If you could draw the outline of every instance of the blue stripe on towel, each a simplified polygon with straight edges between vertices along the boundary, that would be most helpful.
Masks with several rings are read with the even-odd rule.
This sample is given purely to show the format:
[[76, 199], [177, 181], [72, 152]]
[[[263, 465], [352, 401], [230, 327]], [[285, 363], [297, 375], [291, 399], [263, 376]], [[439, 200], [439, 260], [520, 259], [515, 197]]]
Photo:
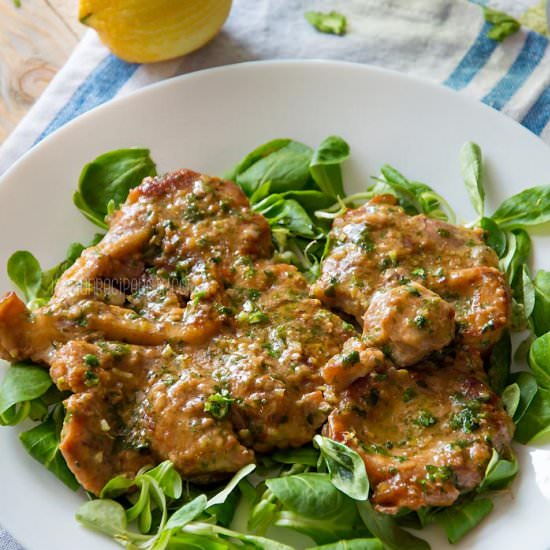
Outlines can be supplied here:
[[84, 82], [79, 86], [70, 99], [59, 111], [35, 141], [35, 145], [52, 132], [79, 115], [112, 98], [131, 77], [140, 65], [125, 62], [112, 55], [108, 54], [88, 76]]
[[487, 32], [492, 26], [485, 21], [476, 39], [449, 77], [445, 81], [443, 84], [455, 90], [460, 90], [466, 87], [474, 78], [485, 65], [498, 45], [498, 42], [488, 37]]
[[533, 72], [540, 62], [544, 55], [548, 45], [548, 39], [540, 34], [531, 31], [527, 35], [524, 45], [522, 49], [506, 74], [481, 101], [500, 111], [505, 105], [521, 87]]
[[521, 121], [522, 126], [523, 125], [534, 133], [540, 135], [550, 120], [550, 85], [541, 94]]

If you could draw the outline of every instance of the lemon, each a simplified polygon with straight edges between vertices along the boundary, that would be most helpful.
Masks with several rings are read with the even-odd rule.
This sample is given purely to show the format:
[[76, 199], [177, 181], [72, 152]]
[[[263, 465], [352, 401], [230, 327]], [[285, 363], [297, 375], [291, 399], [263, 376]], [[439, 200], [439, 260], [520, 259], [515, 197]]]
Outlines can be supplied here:
[[166, 60], [183, 55], [199, 48], [215, 36], [227, 18], [231, 7], [231, 0], [79, 0], [79, 20], [97, 31], [103, 43], [116, 55], [126, 61], [144, 63]]

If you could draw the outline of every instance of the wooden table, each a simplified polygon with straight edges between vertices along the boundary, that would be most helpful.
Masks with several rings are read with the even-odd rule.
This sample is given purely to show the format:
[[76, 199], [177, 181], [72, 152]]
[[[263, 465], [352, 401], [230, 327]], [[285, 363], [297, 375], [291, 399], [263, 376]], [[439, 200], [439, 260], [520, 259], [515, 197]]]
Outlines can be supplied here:
[[12, 0], [0, 0], [0, 142], [1, 144], [40, 95], [46, 86], [66, 60], [86, 28], [78, 22], [76, 14], [79, 0], [21, 0], [21, 8], [16, 8]]

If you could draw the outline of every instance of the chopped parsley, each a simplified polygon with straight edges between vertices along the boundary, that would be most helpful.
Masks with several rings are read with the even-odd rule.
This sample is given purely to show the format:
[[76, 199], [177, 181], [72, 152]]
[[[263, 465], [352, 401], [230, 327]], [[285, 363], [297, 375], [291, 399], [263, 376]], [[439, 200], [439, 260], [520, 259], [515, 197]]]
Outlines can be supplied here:
[[427, 326], [428, 322], [427, 318], [424, 315], [420, 314], [421, 315], [417, 315], [414, 319], [414, 324], [420, 329], [424, 328]]
[[426, 278], [426, 273], [424, 269], [424, 268], [419, 267], [414, 269], [411, 272], [412, 275], [424, 279]]
[[320, 32], [325, 33], [339, 35], [344, 35], [346, 32], [347, 24], [347, 20], [345, 16], [339, 12], [333, 11], [326, 13], [315, 11], [309, 11], [304, 14], [305, 18], [314, 28]]
[[97, 374], [91, 370], [87, 370], [85, 374], [85, 378], [84, 381], [85, 385], [89, 387], [97, 385], [99, 382], [99, 378]]
[[452, 478], [454, 474], [454, 472], [452, 468], [448, 466], [443, 466], [427, 465], [425, 466], [427, 473], [427, 479], [432, 482], [439, 481], [446, 481]]
[[437, 418], [430, 412], [425, 410], [421, 411], [417, 418], [413, 422], [419, 426], [426, 427], [431, 427], [437, 423]]
[[453, 430], [461, 430], [465, 433], [472, 433], [480, 427], [480, 423], [481, 417], [479, 411], [479, 407], [474, 404], [465, 407], [451, 418], [450, 425]]
[[350, 366], [355, 364], [359, 362], [360, 358], [359, 352], [355, 350], [347, 354], [342, 357], [342, 363], [347, 366]]
[[97, 356], [93, 354], [86, 354], [83, 359], [84, 359], [85, 364], [91, 367], [99, 366], [100, 362]]
[[236, 317], [239, 322], [245, 322], [249, 324], [257, 324], [269, 321], [268, 315], [257, 309], [251, 312], [241, 311]]
[[209, 396], [204, 406], [204, 411], [210, 413], [212, 417], [219, 420], [225, 418], [229, 412], [231, 405], [235, 400], [230, 397], [229, 389], [223, 388], [216, 393]]
[[374, 250], [374, 244], [371, 238], [370, 239], [369, 231], [367, 227], [362, 229], [354, 243], [358, 245], [362, 250], [369, 253]]

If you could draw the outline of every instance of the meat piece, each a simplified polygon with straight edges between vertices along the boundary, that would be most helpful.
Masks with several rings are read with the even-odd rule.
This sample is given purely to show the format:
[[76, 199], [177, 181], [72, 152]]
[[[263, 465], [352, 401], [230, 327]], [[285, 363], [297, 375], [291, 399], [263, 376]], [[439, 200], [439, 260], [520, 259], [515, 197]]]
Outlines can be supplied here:
[[476, 267], [450, 272], [447, 278], [442, 282], [440, 292], [455, 308], [458, 324], [457, 342], [472, 347], [482, 350], [492, 347], [499, 339], [503, 329], [508, 326], [510, 317], [511, 299], [511, 294], [504, 274], [495, 268], [487, 267]]
[[49, 305], [30, 313], [14, 295], [0, 304], [0, 345], [7, 356], [23, 359], [30, 357], [51, 366], [51, 375], [59, 388], [74, 392], [66, 403], [68, 415], [59, 446], [71, 470], [86, 489], [97, 494], [108, 479], [119, 473], [132, 475], [145, 464], [170, 459], [185, 479], [204, 482], [220, 479], [254, 460], [254, 452], [307, 444], [325, 421], [331, 409], [322, 392], [324, 385], [320, 369], [354, 332], [339, 317], [322, 308], [319, 301], [310, 297], [306, 279], [292, 266], [276, 263], [270, 258], [272, 247], [268, 221], [250, 210], [246, 197], [234, 184], [183, 170], [163, 177], [148, 179], [131, 192], [127, 202], [112, 216], [108, 233], [97, 246], [87, 249], [59, 281]]
[[[332, 357], [322, 369], [322, 374], [324, 379], [331, 387], [332, 392], [338, 392], [346, 388], [356, 380], [365, 376], [376, 369], [381, 370], [388, 364], [382, 351], [373, 347], [369, 347], [364, 341], [358, 338], [351, 338], [345, 342], [341, 353]], [[339, 396], [333, 396], [332, 401], [337, 402]]]
[[189, 479], [200, 481], [215, 479], [233, 471], [254, 460], [254, 454], [239, 443], [230, 422], [226, 419], [214, 419], [205, 409], [205, 403], [209, 396], [216, 393], [216, 382], [199, 369], [189, 364], [184, 372], [180, 369], [178, 356], [169, 358], [157, 348], [148, 348], [109, 343], [92, 344], [73, 340], [59, 350], [51, 366], [51, 374], [60, 389], [69, 389], [75, 392], [66, 402], [68, 416], [63, 428], [60, 447], [69, 467], [86, 489], [97, 494], [111, 477], [120, 473], [134, 475], [140, 467], [168, 459]]
[[[21, 316], [6, 314], [0, 322], [0, 346], [4, 337], [14, 340], [8, 355], [16, 359], [38, 357], [47, 361], [51, 341], [64, 342], [93, 332], [96, 338], [123, 340], [136, 344], [155, 345], [168, 340], [193, 344], [206, 340], [218, 331], [225, 318], [219, 311], [224, 298], [224, 285], [229, 284], [236, 272], [235, 266], [256, 258], [269, 257], [272, 245], [268, 223], [263, 217], [251, 211], [245, 196], [236, 185], [187, 170], [182, 170], [163, 177], [146, 179], [142, 185], [132, 191], [125, 206], [113, 214], [108, 233], [99, 244], [84, 251], [81, 257], [61, 276], [49, 305], [33, 312], [32, 322], [38, 326], [47, 325], [51, 339], [35, 340], [35, 346], [30, 350], [11, 336], [21, 324]], [[116, 294], [115, 303], [111, 303], [111, 297]], [[5, 357], [9, 350], [0, 351]]]
[[493, 250], [484, 243], [482, 230], [459, 227], [421, 215], [409, 216], [396, 204], [393, 196], [384, 195], [375, 198], [359, 208], [352, 210], [335, 219], [330, 234], [331, 249], [321, 265], [321, 276], [312, 288], [312, 293], [327, 306], [352, 315], [360, 323], [376, 291], [412, 281], [420, 284], [456, 305], [455, 320], [460, 328], [468, 324], [468, 335], [462, 341], [470, 347], [483, 350], [499, 338], [503, 327], [508, 324], [510, 291], [504, 278], [492, 277], [491, 284], [499, 314], [489, 335], [483, 331], [487, 321], [476, 298], [484, 291], [482, 287], [488, 280], [488, 276], [471, 277], [467, 271], [464, 276], [474, 288], [465, 284], [461, 286], [453, 280], [461, 271], [476, 268], [498, 268], [498, 259]]
[[[350, 334], [338, 317], [320, 308], [318, 301], [308, 298], [305, 280], [294, 267], [265, 261], [254, 265], [255, 273], [227, 292], [236, 315], [221, 332], [204, 344], [192, 346], [173, 344], [165, 349], [101, 342], [95, 344], [73, 341], [58, 349], [50, 374], [61, 389], [69, 389], [75, 393], [68, 401], [69, 416], [60, 447], [71, 469], [88, 490], [95, 492], [120, 468], [140, 464], [144, 452], [150, 463], [170, 459], [187, 480], [212, 481], [254, 460], [253, 450], [265, 452], [278, 448], [302, 445], [310, 440], [327, 418], [330, 408], [323, 396], [320, 368]], [[223, 410], [209, 412], [207, 404], [213, 399]], [[115, 434], [110, 430], [99, 430], [104, 418], [107, 426], [116, 426]], [[97, 456], [101, 457], [104, 467], [98, 469]], [[94, 366], [85, 365], [91, 354]], [[135, 449], [136, 456], [131, 460], [130, 449]], [[120, 449], [124, 449], [124, 461], [119, 457]]]
[[493, 449], [502, 452], [510, 443], [513, 432], [513, 423], [504, 410], [500, 399], [489, 389], [480, 356], [474, 352], [458, 351], [455, 356], [446, 356], [439, 365], [426, 361], [409, 371], [391, 367], [382, 372], [372, 372], [366, 377], [357, 381], [343, 394], [339, 406], [332, 412], [323, 430], [326, 435], [351, 447], [363, 457], [373, 492], [372, 500], [378, 510], [388, 513], [396, 513], [403, 508], [417, 510], [424, 506], [449, 506], [462, 494], [475, 488], [482, 480]]
[[455, 329], [454, 319], [455, 315], [453, 307], [434, 293], [417, 283], [412, 282], [401, 286], [379, 291], [374, 294], [364, 317], [364, 338], [369, 345], [383, 349], [396, 365], [403, 367], [413, 365], [432, 352], [447, 346], [454, 337]]
[[8, 292], [0, 301], [0, 358], [10, 361], [27, 358], [37, 362], [47, 362], [48, 353], [51, 349], [51, 342], [60, 338], [61, 334], [52, 319], [43, 315], [34, 316], [14, 292]]

